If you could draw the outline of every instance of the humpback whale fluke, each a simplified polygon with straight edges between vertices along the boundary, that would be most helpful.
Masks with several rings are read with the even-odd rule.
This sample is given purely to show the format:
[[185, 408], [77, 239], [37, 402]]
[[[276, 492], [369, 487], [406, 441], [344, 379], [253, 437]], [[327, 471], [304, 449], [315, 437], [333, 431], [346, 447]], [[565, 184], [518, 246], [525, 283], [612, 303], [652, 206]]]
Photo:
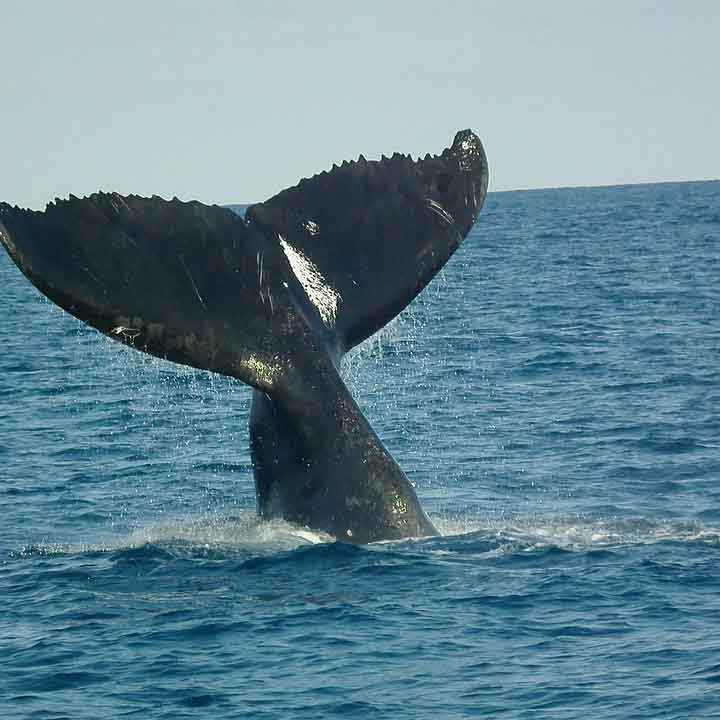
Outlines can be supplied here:
[[469, 232], [484, 202], [488, 180], [487, 160], [480, 140], [469, 130], [458, 132], [451, 146], [438, 155], [415, 161], [399, 154], [377, 161], [357, 160], [307, 179], [248, 210], [243, 220], [225, 207], [104, 192], [49, 204], [43, 213], [0, 204], [0, 240], [16, 264], [38, 289], [64, 309], [114, 339], [161, 358], [231, 376], [255, 387], [251, 416], [251, 443], [259, 512], [263, 517], [279, 517], [328, 532], [344, 541], [359, 542], [435, 534], [435, 530], [420, 506], [412, 485], [371, 428], [342, 381], [336, 366], [343, 354], [385, 325], [427, 285]]

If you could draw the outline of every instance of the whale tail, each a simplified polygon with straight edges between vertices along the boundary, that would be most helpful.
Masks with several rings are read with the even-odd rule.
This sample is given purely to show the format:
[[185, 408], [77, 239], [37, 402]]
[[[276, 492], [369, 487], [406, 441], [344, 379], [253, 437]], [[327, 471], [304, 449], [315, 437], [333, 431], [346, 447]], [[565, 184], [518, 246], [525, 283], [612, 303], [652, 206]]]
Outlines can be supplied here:
[[[76, 317], [114, 339], [161, 358], [238, 378], [263, 393], [277, 422], [268, 432], [275, 439], [263, 446], [276, 453], [283, 432], [297, 451], [292, 462], [306, 468], [299, 477], [288, 468], [294, 486], [274, 504], [284, 516], [359, 540], [427, 533], [432, 527], [420, 509], [411, 487], [365, 420], [334, 369], [332, 360], [376, 331], [403, 309], [436, 274], [471, 228], [484, 201], [488, 180], [487, 161], [480, 141], [471, 131], [462, 131], [442, 154], [416, 161], [399, 155], [377, 161], [358, 160], [305, 180], [265, 202], [249, 207], [244, 220], [225, 208], [198, 203], [104, 193], [52, 203], [41, 213], [0, 204], [0, 240], [21, 270], [41, 292]], [[329, 511], [347, 496], [347, 487], [328, 488], [328, 477], [342, 471], [356, 487], [365, 487], [365, 510]], [[262, 466], [269, 460], [255, 453], [260, 511], [271, 493], [277, 499], [278, 481], [265, 493]], [[365, 531], [376, 515], [383, 515], [373, 531]], [[291, 504], [307, 506], [299, 513], [287, 508]], [[381, 512], [387, 504], [406, 511]], [[353, 456], [357, 471], [348, 471]]]

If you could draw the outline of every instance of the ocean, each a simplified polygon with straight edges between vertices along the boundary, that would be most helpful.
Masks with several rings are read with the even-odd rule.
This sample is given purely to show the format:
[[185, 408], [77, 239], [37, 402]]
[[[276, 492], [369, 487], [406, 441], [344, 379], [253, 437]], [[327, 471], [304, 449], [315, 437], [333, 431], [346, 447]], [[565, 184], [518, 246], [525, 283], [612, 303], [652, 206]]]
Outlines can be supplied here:
[[146, 357], [99, 335], [43, 299], [2, 252], [0, 256], [0, 594], [0, 717], [45, 720], [115, 718], [353, 718], [666, 719], [720, 717], [720, 182], [490, 193], [475, 229], [438, 277], [400, 317], [345, 359], [344, 376], [375, 429], [408, 475], [442, 536], [356, 547], [287, 523], [257, 521], [247, 431], [250, 390], [235, 381]]

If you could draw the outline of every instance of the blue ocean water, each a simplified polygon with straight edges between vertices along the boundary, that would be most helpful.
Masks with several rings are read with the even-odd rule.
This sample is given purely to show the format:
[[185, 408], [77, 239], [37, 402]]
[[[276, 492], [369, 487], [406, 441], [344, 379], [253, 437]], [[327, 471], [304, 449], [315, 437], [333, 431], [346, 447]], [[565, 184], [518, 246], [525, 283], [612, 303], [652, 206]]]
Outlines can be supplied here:
[[0, 584], [0, 717], [41, 719], [119, 717], [166, 718], [720, 718], [720, 182], [492, 193], [474, 231], [444, 271], [402, 316], [346, 360], [346, 379], [374, 426], [414, 483], [442, 537], [355, 547], [285, 523], [257, 522], [247, 435], [249, 389], [229, 380], [158, 361], [108, 341], [42, 299], [4, 255], [0, 256]]

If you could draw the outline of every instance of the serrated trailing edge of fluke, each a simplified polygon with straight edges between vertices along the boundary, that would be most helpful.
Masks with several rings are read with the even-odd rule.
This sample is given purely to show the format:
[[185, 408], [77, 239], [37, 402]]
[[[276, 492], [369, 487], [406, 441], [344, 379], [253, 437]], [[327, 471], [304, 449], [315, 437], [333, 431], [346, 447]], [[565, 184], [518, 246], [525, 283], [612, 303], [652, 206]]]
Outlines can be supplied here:
[[368, 166], [378, 168], [385, 167], [389, 168], [396, 167], [401, 164], [408, 168], [421, 169], [424, 164], [456, 158], [460, 169], [464, 171], [470, 171], [475, 162], [479, 161], [487, 173], [487, 160], [482, 143], [476, 134], [471, 129], [465, 129], [457, 132], [451, 145], [435, 155], [428, 153], [423, 157], [413, 158], [411, 154], [394, 153], [389, 157], [383, 153], [378, 160], [368, 160], [363, 154], [359, 155], [357, 160], [343, 160], [340, 164], [334, 163], [330, 169], [321, 171], [313, 175], [301, 178], [296, 185], [340, 171], [350, 171]]
[[[174, 195], [169, 201], [156, 193], [148, 197], [132, 193], [124, 195], [116, 191], [97, 191], [82, 197], [69, 193], [67, 198], [56, 197], [46, 204], [45, 211], [59, 209], [78, 203], [83, 203], [89, 200], [102, 206], [112, 205], [114, 203], [118, 203], [128, 211], [132, 213], [132, 208], [128, 205], [128, 201], [136, 201], [156, 200], [179, 206], [190, 206], [223, 207], [216, 204], [207, 204], [194, 200], [183, 201]], [[28, 210], [15, 206], [16, 211], [41, 213], [41, 211]], [[1, 208], [4, 203], [0, 203]]]
[[[421, 170], [425, 164], [437, 163], [456, 157], [460, 171], [470, 171], [474, 162], [479, 161], [487, 174], [487, 161], [481, 140], [469, 129], [457, 132], [451, 145], [438, 154], [426, 153], [424, 157], [413, 158], [411, 154], [394, 153], [389, 157], [384, 154], [377, 160], [368, 160], [363, 154], [359, 154], [357, 160], [343, 160], [340, 164], [334, 163], [330, 169], [300, 179], [296, 185], [288, 188], [297, 187], [316, 178], [323, 178], [337, 172], [352, 172], [356, 170], [374, 171], [402, 167], [409, 169]], [[127, 206], [124, 200], [147, 199], [134, 193], [123, 195], [115, 191], [98, 191], [86, 196], [79, 197], [69, 192], [67, 198], [56, 197], [45, 205], [44, 211], [53, 210], [88, 200], [112, 207], [113, 202]], [[44, 210], [32, 210], [0, 202], [0, 217], [9, 212], [40, 213]], [[205, 205], [195, 200], [183, 201], [174, 195], [170, 203], [184, 206]], [[153, 194], [152, 199], [164, 200], [161, 195]], [[223, 207], [211, 203], [209, 207]]]

